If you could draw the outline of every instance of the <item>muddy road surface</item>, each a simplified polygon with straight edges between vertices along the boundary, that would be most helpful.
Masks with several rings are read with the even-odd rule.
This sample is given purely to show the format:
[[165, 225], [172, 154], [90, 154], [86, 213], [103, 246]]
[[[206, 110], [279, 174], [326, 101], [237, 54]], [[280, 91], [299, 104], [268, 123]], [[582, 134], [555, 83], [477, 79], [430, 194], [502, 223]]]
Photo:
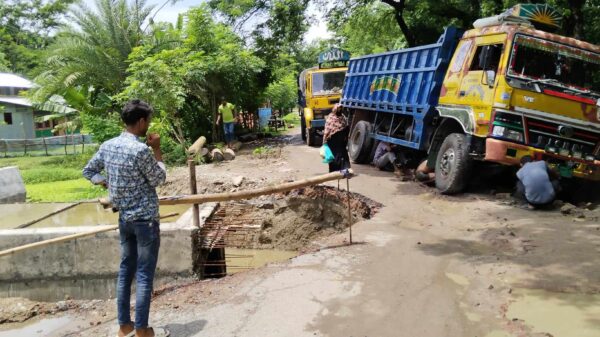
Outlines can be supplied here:
[[[151, 312], [151, 325], [168, 327], [176, 337], [207, 336], [356, 336], [457, 337], [520, 337], [524, 336], [583, 337], [600, 336], [600, 227], [597, 210], [576, 208], [563, 210], [533, 211], [518, 207], [504, 197], [487, 193], [473, 192], [451, 197], [439, 195], [434, 189], [411, 182], [404, 182], [393, 174], [379, 171], [371, 167], [355, 165], [358, 176], [350, 180], [350, 189], [384, 205], [373, 218], [356, 223], [353, 227], [354, 245], [348, 245], [348, 233], [340, 233], [314, 241], [317, 249], [289, 260], [216, 280], [194, 281], [181, 280], [157, 293]], [[320, 162], [317, 148], [309, 148], [295, 136], [276, 146], [271, 157], [258, 157], [249, 153], [239, 155], [233, 162], [197, 167], [200, 191], [211, 191], [225, 184], [230, 191], [325, 173], [328, 167]], [[65, 311], [51, 317], [63, 319], [46, 331], [48, 336], [113, 336], [116, 331], [114, 299]], [[178, 192], [177, 175], [184, 176], [185, 169], [171, 173], [171, 181], [165, 188], [170, 194]], [[244, 176], [244, 183], [237, 187], [228, 185], [236, 176]], [[18, 325], [4, 324], [0, 336], [5, 336], [8, 329], [19, 329]]]

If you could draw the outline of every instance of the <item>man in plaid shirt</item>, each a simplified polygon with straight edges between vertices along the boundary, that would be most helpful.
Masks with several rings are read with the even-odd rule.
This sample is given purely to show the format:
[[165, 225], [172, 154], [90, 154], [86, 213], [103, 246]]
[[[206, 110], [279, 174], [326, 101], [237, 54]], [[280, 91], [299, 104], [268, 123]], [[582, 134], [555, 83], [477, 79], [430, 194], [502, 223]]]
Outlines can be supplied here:
[[[119, 209], [119, 225], [121, 252], [121, 260], [117, 284], [117, 302], [119, 330], [117, 337], [169, 336], [169, 332], [164, 329], [154, 329], [148, 326], [150, 303], [160, 242], [158, 197], [155, 188], [166, 180], [166, 171], [160, 148], [160, 137], [156, 134], [147, 134], [153, 111], [151, 106], [141, 100], [132, 100], [125, 104], [120, 116], [126, 125], [126, 130], [119, 136], [107, 141], [101, 145], [98, 151], [83, 169], [83, 176], [93, 183], [107, 187], [112, 204]], [[131, 284], [135, 274], [136, 284], [135, 324], [131, 321], [130, 310]], [[146, 143], [142, 143], [138, 138], [146, 136]], [[102, 171], [106, 172], [106, 177], [102, 175]]]

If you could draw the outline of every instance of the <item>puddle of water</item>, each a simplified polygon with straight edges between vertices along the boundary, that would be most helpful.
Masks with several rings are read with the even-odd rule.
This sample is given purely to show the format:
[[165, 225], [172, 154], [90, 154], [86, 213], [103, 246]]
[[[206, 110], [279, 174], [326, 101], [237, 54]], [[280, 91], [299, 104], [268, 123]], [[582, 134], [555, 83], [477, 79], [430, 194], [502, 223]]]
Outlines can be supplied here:
[[33, 323], [27, 322], [12, 326], [11, 330], [0, 331], [0, 337], [10, 337], [21, 336], [26, 337], [47, 336], [49, 335], [71, 322], [71, 317], [67, 316], [63, 316], [65, 317], [42, 319]]
[[[118, 213], [103, 209], [98, 203], [86, 203], [79, 205], [34, 224], [27, 228], [57, 227], [70, 226], [90, 226], [102, 224], [116, 224], [118, 221]], [[47, 214], [69, 205], [65, 203], [30, 203], [28, 204], [10, 204], [0, 205], [0, 213], [3, 217], [0, 229], [14, 228], [20, 225], [41, 217]], [[162, 219], [163, 222], [174, 221], [188, 209], [191, 205], [166, 205], [160, 207], [159, 211], [161, 215], [165, 215], [178, 212], [177, 216]]]
[[227, 267], [227, 273], [230, 274], [261, 267], [269, 263], [283, 261], [290, 259], [298, 255], [298, 252], [294, 251], [274, 250], [267, 250], [231, 248], [226, 248], [225, 251]]
[[515, 289], [512, 294], [517, 300], [508, 307], [507, 318], [512, 319], [517, 318], [524, 321], [526, 325], [530, 326], [534, 332], [549, 333], [555, 337], [568, 337], [572, 336], [583, 337], [596, 337], [600, 335], [600, 295], [555, 293], [534, 289]]
[[14, 228], [24, 223], [32, 221], [45, 215], [69, 205], [68, 203], [50, 203], [28, 204], [0, 204], [0, 214], [2, 214], [2, 220], [0, 223], [0, 229], [9, 229]]

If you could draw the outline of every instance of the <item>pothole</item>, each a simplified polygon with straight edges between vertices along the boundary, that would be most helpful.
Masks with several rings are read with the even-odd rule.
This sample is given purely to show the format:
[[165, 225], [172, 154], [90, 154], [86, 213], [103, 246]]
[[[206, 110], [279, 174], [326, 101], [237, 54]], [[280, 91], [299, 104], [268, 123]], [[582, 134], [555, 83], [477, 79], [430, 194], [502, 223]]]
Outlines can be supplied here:
[[[316, 240], [346, 231], [350, 225], [362, 220], [371, 218], [382, 205], [361, 195], [326, 186], [316, 186], [299, 189], [286, 194], [273, 195], [242, 202], [221, 203], [213, 216], [206, 220], [205, 227], [197, 234], [199, 246], [205, 250], [204, 255], [205, 262], [201, 261], [196, 265], [206, 265], [208, 269], [200, 272], [207, 276], [219, 276], [252, 267], [248, 260], [258, 260], [256, 267], [268, 262], [291, 258], [302, 251], [309, 251], [319, 248]], [[224, 248], [224, 255], [220, 250]], [[348, 211], [350, 207], [350, 220]]]

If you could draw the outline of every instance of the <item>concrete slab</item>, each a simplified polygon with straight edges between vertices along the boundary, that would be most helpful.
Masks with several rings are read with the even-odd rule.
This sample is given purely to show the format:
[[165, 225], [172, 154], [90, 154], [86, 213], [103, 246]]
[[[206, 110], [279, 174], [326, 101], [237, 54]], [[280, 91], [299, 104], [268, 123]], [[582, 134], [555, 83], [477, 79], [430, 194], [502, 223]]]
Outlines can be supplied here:
[[26, 192], [24, 183], [19, 171], [18, 167], [13, 166], [9, 167], [0, 168], [0, 186], [3, 186], [0, 190], [0, 203], [7, 203], [26, 202]]
[[[43, 298], [44, 288], [50, 287], [59, 291], [67, 292], [69, 283], [77, 283], [84, 280], [89, 284], [104, 285], [115, 282], [120, 260], [119, 232], [115, 230], [92, 236], [23, 251], [7, 256], [0, 257], [0, 296], [5, 297], [20, 296], [30, 298]], [[161, 223], [161, 244], [156, 273], [157, 277], [184, 277], [194, 275], [194, 237], [198, 230], [191, 223], [191, 208], [176, 223]], [[30, 243], [99, 229], [99, 226], [81, 226], [79, 227], [63, 227], [8, 229], [0, 230], [0, 250], [16, 247]], [[201, 214], [206, 215], [214, 210], [215, 204], [202, 206]]]

